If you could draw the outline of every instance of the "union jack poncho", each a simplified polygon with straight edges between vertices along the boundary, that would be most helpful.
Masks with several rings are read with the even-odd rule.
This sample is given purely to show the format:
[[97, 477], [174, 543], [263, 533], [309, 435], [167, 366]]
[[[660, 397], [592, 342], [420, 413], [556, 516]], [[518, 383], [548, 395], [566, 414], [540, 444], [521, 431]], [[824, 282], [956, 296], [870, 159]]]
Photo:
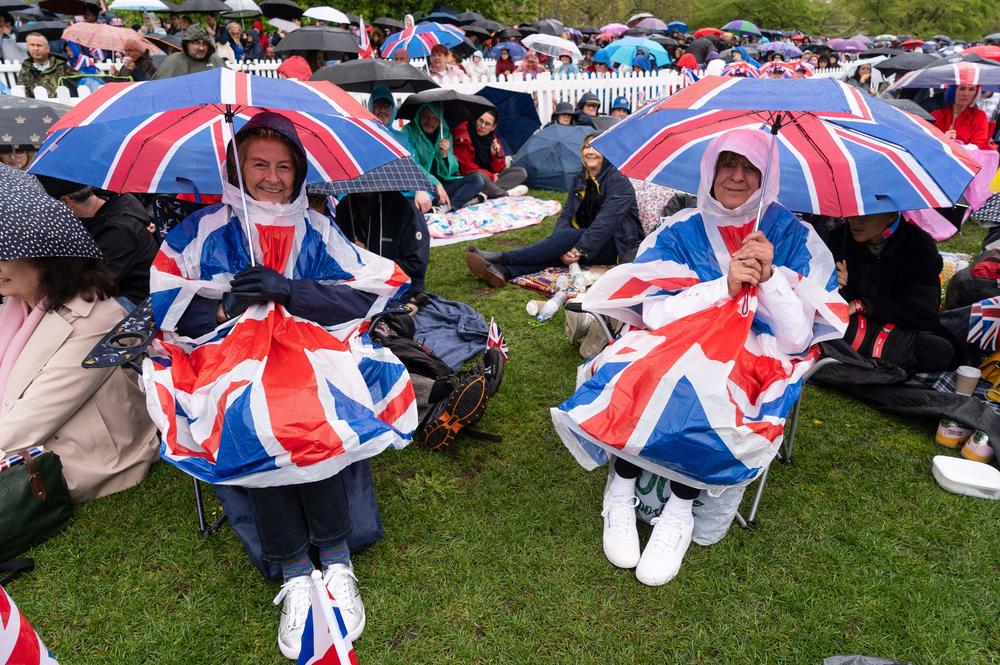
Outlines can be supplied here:
[[[644, 241], [634, 262], [615, 267], [593, 285], [583, 299], [584, 309], [623, 320], [629, 326], [622, 336], [579, 370], [577, 392], [551, 412], [557, 432], [580, 464], [589, 470], [607, 461], [609, 453], [662, 476], [702, 489], [748, 484], [766, 468], [782, 441], [784, 419], [798, 397], [803, 376], [819, 355], [817, 342], [842, 337], [847, 325], [847, 304], [840, 298], [832, 256], [814, 231], [777, 202], [767, 205], [759, 228], [774, 246], [773, 277], [742, 297], [729, 298], [727, 276], [730, 260], [752, 229], [760, 190], [736, 210], [725, 209], [711, 195], [716, 157], [724, 150], [741, 153], [762, 170], [768, 141], [762, 131], [747, 144], [743, 129], [715, 139], [704, 155], [698, 209], [687, 209], [671, 217]], [[765, 202], [773, 200], [779, 188], [776, 177], [764, 185]], [[743, 297], [750, 300], [743, 314]]]
[[0, 663], [7, 665], [59, 665], [51, 655], [36, 632], [3, 587], [0, 587]]
[[244, 314], [193, 340], [179, 334], [177, 324], [195, 297], [221, 299], [235, 274], [250, 266], [239, 191], [227, 184], [222, 206], [209, 207], [183, 220], [167, 237], [151, 269], [151, 301], [160, 331], [142, 368], [149, 413], [162, 434], [161, 456], [194, 476], [212, 483], [257, 487], [308, 482], [332, 476], [351, 463], [409, 443], [417, 422], [413, 388], [404, 366], [386, 349], [373, 345], [366, 332], [367, 319], [408, 288], [408, 278], [394, 263], [352, 245], [326, 217], [308, 210], [305, 192], [288, 204], [265, 204], [247, 198], [252, 226], [252, 244], [256, 262], [293, 279], [312, 279], [326, 285], [344, 285], [376, 297], [365, 317], [326, 327], [294, 315], [277, 303], [251, 306]]

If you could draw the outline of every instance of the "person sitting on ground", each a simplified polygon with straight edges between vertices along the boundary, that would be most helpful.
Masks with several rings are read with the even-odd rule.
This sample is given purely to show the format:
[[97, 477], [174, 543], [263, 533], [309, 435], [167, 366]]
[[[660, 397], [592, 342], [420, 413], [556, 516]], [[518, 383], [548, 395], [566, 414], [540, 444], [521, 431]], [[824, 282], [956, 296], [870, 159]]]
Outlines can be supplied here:
[[924, 230], [902, 219], [900, 213], [891, 212], [850, 218], [830, 233], [827, 242], [837, 263], [837, 275], [841, 294], [849, 304], [850, 325], [844, 340], [865, 357], [887, 360], [911, 372], [936, 372], [950, 368], [955, 352], [936, 319], [941, 299], [940, 273], [944, 264], [934, 241]]
[[495, 288], [501, 286], [510, 279], [554, 266], [568, 266], [572, 264], [607, 265], [630, 260], [642, 237], [634, 189], [628, 179], [590, 145], [596, 134], [588, 134], [581, 147], [582, 171], [576, 178], [553, 231], [548, 237], [531, 245], [506, 252], [483, 252], [470, 244], [466, 256], [466, 262], [473, 274]]
[[27, 170], [37, 151], [38, 147], [30, 145], [8, 145], [6, 146], [0, 146], [0, 162], [6, 166], [22, 171]]
[[65, 57], [52, 53], [48, 39], [42, 34], [38, 32], [29, 32], [25, 38], [28, 53], [28, 57], [21, 62], [21, 67], [16, 77], [17, 84], [25, 87], [25, 95], [34, 98], [34, 88], [39, 86], [45, 89], [49, 97], [55, 97], [57, 87], [71, 82], [77, 74], [69, 65]]
[[600, 98], [592, 92], [588, 91], [581, 95], [576, 105], [576, 125], [594, 126], [593, 118], [599, 116], [601, 104]]
[[[40, 445], [59, 455], [72, 501], [88, 501], [127, 489], [141, 482], [158, 455], [154, 426], [149, 417], [134, 371], [123, 368], [84, 369], [80, 363], [92, 349], [126, 314], [114, 300], [114, 281], [102, 263], [99, 249], [82, 225], [63, 205], [49, 198], [33, 179], [0, 165], [0, 270], [0, 447], [0, 457]], [[30, 218], [23, 218], [31, 200]]]
[[550, 124], [571, 125], [576, 124], [577, 113], [573, 105], [568, 102], [559, 102], [556, 106], [552, 114], [552, 119]]
[[128, 77], [135, 81], [152, 80], [156, 75], [156, 67], [147, 52], [143, 50], [139, 42], [133, 39], [127, 39], [124, 44], [124, 56], [121, 67], [110, 69], [113, 76]]
[[499, 57], [496, 62], [495, 69], [495, 75], [498, 79], [502, 76], [508, 77], [517, 70], [517, 65], [511, 56], [509, 48], [502, 48], [499, 53]]
[[481, 173], [472, 173], [463, 176], [459, 170], [459, 164], [453, 149], [451, 132], [438, 103], [423, 104], [417, 111], [416, 120], [408, 123], [403, 130], [415, 161], [429, 176], [434, 184], [438, 186], [434, 203], [456, 211], [475, 199], [486, 188], [486, 180]]
[[[486, 181], [484, 192], [489, 198], [498, 198], [504, 196], [524, 196], [529, 189], [523, 184], [527, 179], [527, 171], [520, 167], [508, 167], [504, 151], [496, 131], [499, 116], [495, 110], [487, 110], [474, 120], [464, 121], [453, 128], [454, 150], [462, 174], [480, 173]], [[470, 123], [475, 125], [470, 133]]]
[[611, 116], [619, 119], [623, 119], [629, 116], [631, 112], [630, 104], [627, 98], [623, 96], [619, 96], [613, 101], [611, 109]]
[[128, 310], [133, 309], [149, 296], [150, 267], [158, 251], [158, 244], [149, 229], [156, 227], [139, 200], [131, 194], [111, 195], [107, 198], [99, 197], [92, 187], [45, 176], [38, 176], [47, 193], [68, 207], [82, 222], [95, 241], [116, 284], [119, 303]]
[[[680, 211], [644, 240], [634, 263], [613, 267], [589, 289], [580, 302], [584, 310], [617, 318], [633, 328], [581, 369], [579, 391], [552, 412], [553, 423], [564, 444], [587, 469], [608, 461], [611, 467], [603, 501], [603, 550], [610, 563], [621, 568], [634, 568], [637, 580], [652, 587], [665, 584], [676, 576], [693, 536], [693, 503], [703, 490], [714, 493], [747, 483], [771, 462], [779, 446], [763, 429], [780, 434], [784, 418], [793, 405], [813, 344], [842, 336], [846, 322], [836, 313], [847, 304], [834, 292], [834, 260], [814, 231], [778, 203], [780, 165], [772, 161], [772, 176], [762, 184], [762, 172], [771, 156], [769, 133], [755, 129], [736, 129], [720, 134], [709, 143], [701, 159], [697, 209]], [[636, 525], [636, 481], [643, 467], [670, 481], [670, 496], [642, 552]], [[723, 345], [736, 344], [756, 361], [754, 368], [738, 375], [706, 368], [734, 358]], [[711, 320], [729, 321], [733, 313], [743, 326], [731, 339], [705, 330]], [[750, 286], [756, 289], [752, 321], [743, 323], [739, 301]], [[759, 230], [753, 224], [763, 196], [764, 209]]]
[[156, 79], [165, 79], [205, 71], [211, 68], [225, 66], [223, 60], [215, 54], [214, 38], [208, 35], [203, 28], [197, 25], [191, 25], [183, 32], [182, 41], [182, 50], [167, 56], [160, 65], [154, 77]]
[[441, 44], [436, 44], [432, 49], [427, 62], [428, 70], [428, 74], [433, 80], [439, 84], [446, 84], [465, 83], [469, 81], [469, 77], [464, 70], [457, 66], [448, 62], [451, 53], [447, 47]]
[[985, 150], [990, 150], [989, 121], [985, 113], [975, 105], [982, 87], [978, 85], [965, 84], [949, 86], [945, 94], [945, 106], [930, 112], [935, 119], [934, 125], [950, 139]]
[[410, 64], [411, 57], [407, 49], [403, 48], [397, 48], [392, 55], [392, 61], [401, 63], [406, 64]]

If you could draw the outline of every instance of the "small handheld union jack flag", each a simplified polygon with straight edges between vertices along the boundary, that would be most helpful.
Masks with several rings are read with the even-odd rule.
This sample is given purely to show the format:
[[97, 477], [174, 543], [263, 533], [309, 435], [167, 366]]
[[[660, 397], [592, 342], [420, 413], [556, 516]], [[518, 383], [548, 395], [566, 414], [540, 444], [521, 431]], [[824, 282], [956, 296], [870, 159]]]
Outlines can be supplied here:
[[497, 348], [503, 357], [506, 364], [509, 356], [509, 350], [504, 336], [499, 326], [494, 319], [491, 318], [490, 326], [488, 335], [487, 348]]
[[997, 350], [998, 329], [1000, 331], [1000, 297], [993, 297], [973, 304], [970, 314], [967, 342], [976, 343], [984, 350], [989, 351]]
[[370, 42], [368, 34], [362, 17], [359, 17], [359, 40], [358, 53], [359, 59], [374, 58], [374, 50]]

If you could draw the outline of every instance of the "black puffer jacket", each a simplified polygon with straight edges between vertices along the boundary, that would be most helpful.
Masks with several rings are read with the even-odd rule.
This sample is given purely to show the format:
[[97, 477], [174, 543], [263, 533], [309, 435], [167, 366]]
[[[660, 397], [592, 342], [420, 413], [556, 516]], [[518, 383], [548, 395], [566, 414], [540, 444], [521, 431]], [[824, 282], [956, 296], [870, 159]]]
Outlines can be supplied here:
[[576, 176], [555, 228], [587, 228], [575, 247], [587, 258], [595, 256], [610, 241], [614, 242], [619, 258], [627, 260], [643, 237], [634, 188], [627, 178], [606, 159], [595, 179], [600, 199], [598, 206], [585, 206], [594, 211], [590, 219], [577, 218], [583, 206], [587, 184], [585, 171]]
[[131, 193], [109, 198], [94, 217], [82, 221], [101, 250], [105, 263], [118, 285], [118, 294], [138, 303], [149, 296], [150, 266], [158, 251], [158, 244], [146, 227], [153, 222], [142, 205]]

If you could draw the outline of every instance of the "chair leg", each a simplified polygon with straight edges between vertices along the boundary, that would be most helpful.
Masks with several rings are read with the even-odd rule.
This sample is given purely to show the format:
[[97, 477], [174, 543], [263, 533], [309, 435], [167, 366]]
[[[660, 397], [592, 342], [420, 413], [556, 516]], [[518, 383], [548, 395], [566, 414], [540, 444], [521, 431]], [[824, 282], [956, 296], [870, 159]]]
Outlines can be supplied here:
[[801, 392], [799, 398], [794, 405], [790, 421], [788, 435], [784, 438], [779, 451], [778, 457], [784, 464], [792, 464], [792, 452], [797, 429], [797, 425], [802, 397]]
[[585, 312], [598, 324], [608, 343], [614, 340], [614, 335], [603, 316], [589, 312]]
[[740, 526], [745, 530], [749, 530], [757, 526], [756, 517], [764, 491], [769, 470], [768, 467], [760, 477], [757, 483], [757, 487], [748, 513], [746, 517], [738, 510], [734, 518]]
[[199, 526], [199, 532], [202, 537], [206, 537], [215, 533], [220, 529], [226, 520], [226, 515], [223, 513], [210, 527], [207, 523], [206, 515], [200, 483], [196, 478], [192, 478], [194, 489], [196, 508]]

